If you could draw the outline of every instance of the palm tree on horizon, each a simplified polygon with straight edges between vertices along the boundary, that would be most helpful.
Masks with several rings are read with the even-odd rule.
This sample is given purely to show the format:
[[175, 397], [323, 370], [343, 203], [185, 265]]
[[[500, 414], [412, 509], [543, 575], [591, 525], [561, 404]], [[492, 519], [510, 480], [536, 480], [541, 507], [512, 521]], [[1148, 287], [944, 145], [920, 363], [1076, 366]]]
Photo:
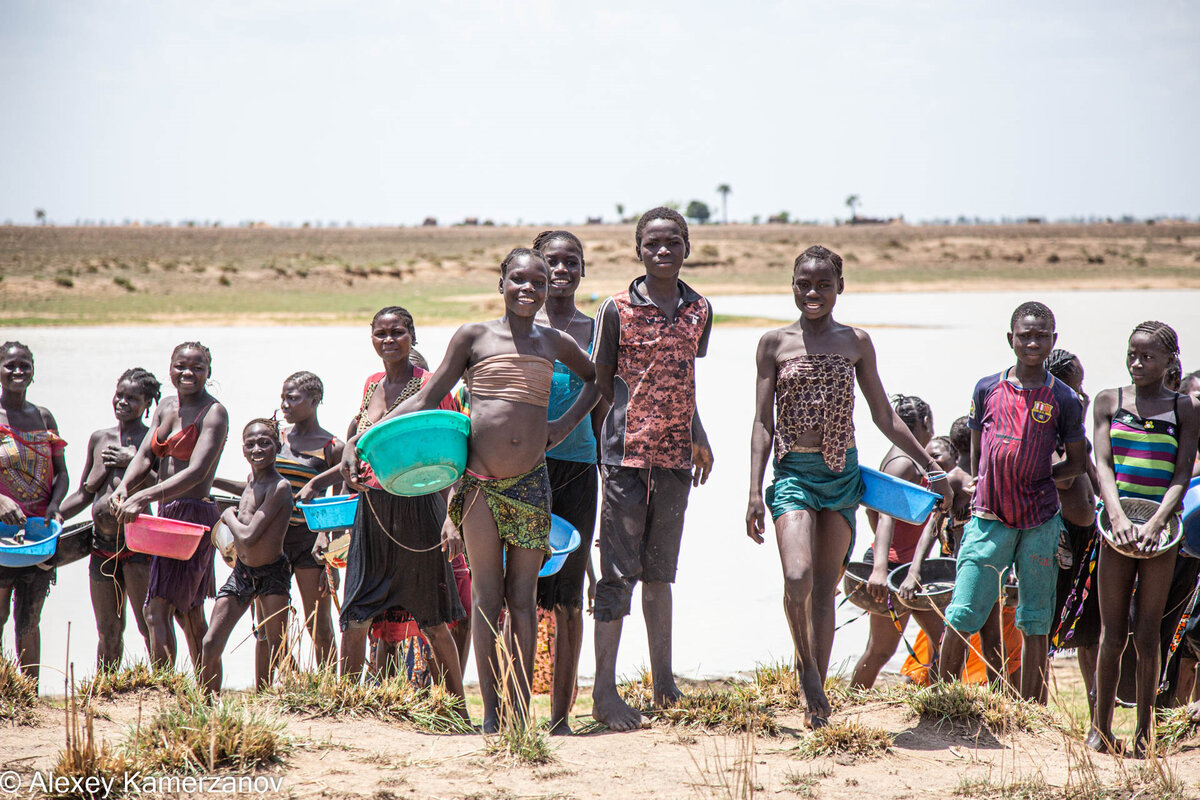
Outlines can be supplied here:
[[722, 197], [723, 224], [728, 224], [727, 207], [727, 197], [731, 192], [731, 187], [727, 184], [723, 183], [718, 186], [716, 190]]

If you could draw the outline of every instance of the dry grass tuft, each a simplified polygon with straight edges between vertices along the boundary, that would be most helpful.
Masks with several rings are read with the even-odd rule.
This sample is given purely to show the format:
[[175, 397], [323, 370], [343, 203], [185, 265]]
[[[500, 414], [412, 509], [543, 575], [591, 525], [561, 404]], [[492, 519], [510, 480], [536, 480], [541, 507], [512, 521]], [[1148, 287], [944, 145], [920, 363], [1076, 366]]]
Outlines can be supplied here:
[[888, 752], [893, 744], [893, 736], [886, 731], [853, 721], [834, 721], [828, 725], [813, 731], [802, 739], [797, 749], [799, 755], [806, 758], [841, 755], [860, 756], [877, 756]]
[[490, 755], [513, 762], [532, 766], [545, 765], [556, 761], [555, 748], [551, 746], [547, 732], [538, 724], [536, 713], [532, 707], [527, 707], [515, 693], [518, 670], [502, 634], [496, 636], [498, 662], [500, 667], [497, 683], [499, 706], [499, 729], [496, 733], [485, 735], [485, 749]]
[[20, 725], [32, 724], [34, 718], [33, 711], [38, 699], [37, 682], [21, 672], [14, 659], [0, 654], [0, 722], [7, 722]]
[[1160, 752], [1166, 752], [1177, 748], [1190, 738], [1195, 737], [1200, 737], [1200, 724], [1192, 719], [1186, 707], [1178, 707], [1159, 711], [1155, 729], [1156, 744]]
[[1014, 698], [985, 686], [966, 684], [958, 681], [921, 688], [907, 687], [902, 696], [904, 701], [916, 715], [939, 723], [962, 724], [980, 724], [997, 733], [1018, 730], [1028, 732], [1040, 732], [1048, 729], [1065, 730], [1064, 724], [1047, 708], [1037, 704]]
[[[114, 787], [114, 795], [124, 785], [124, 775], [137, 771], [121, 750], [110, 747], [107, 742], [97, 742], [94, 730], [94, 710], [88, 702], [83, 705], [83, 723], [79, 720], [80, 712], [74, 693], [72, 693], [66, 731], [67, 737], [66, 745], [50, 769], [50, 775], [70, 778], [98, 778]], [[101, 790], [94, 794], [73, 792], [50, 796], [98, 798], [107, 796]]]
[[704, 747], [701, 752], [702, 758], [698, 759], [690, 747], [688, 752], [696, 772], [696, 780], [690, 784], [701, 796], [718, 800], [752, 800], [764, 790], [757, 777], [757, 756], [755, 731], [749, 730], [737, 738], [735, 752], [730, 754], [727, 742], [724, 746], [715, 744], [711, 753]]
[[281, 711], [322, 717], [343, 715], [372, 717], [409, 724], [416, 728], [433, 733], [468, 733], [473, 730], [462, 715], [462, 702], [438, 684], [425, 688], [417, 687], [407, 681], [402, 674], [369, 684], [340, 678], [332, 665], [313, 671], [282, 670], [274, 684], [263, 692]]
[[672, 707], [660, 708], [654, 705], [651, 676], [644, 669], [639, 679], [622, 683], [618, 689], [627, 703], [649, 719], [662, 721], [672, 726], [696, 727], [724, 732], [756, 731], [768, 735], [778, 735], [779, 729], [773, 711], [774, 707], [792, 708], [803, 703], [803, 696], [789, 696], [786, 679], [781, 677], [776, 668], [768, 667], [760, 674], [757, 670], [755, 682], [736, 682], [725, 688], [710, 688], [686, 692]]
[[185, 696], [196, 689], [195, 680], [190, 673], [185, 674], [168, 668], [152, 667], [145, 662], [135, 662], [116, 669], [103, 669], [78, 684], [77, 691], [84, 696], [110, 698], [116, 695], [143, 690], [159, 689], [177, 696]]

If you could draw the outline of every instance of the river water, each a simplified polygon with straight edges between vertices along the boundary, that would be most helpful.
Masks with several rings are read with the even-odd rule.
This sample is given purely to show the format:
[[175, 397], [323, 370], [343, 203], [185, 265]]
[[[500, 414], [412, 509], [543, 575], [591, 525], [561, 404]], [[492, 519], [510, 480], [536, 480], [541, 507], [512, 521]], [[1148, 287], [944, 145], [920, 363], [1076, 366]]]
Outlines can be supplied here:
[[[719, 327], [713, 331], [708, 356], [697, 363], [698, 404], [716, 455], [715, 469], [708, 483], [692, 492], [675, 590], [675, 671], [687, 677], [725, 675], [752, 668], [756, 663], [790, 658], [791, 642], [782, 614], [782, 581], [775, 544], [756, 545], [746, 537], [744, 524], [752, 417], [755, 347], [765, 328]], [[0, 338], [23, 340], [35, 351], [36, 373], [29, 399], [52, 410], [69, 445], [66, 454], [73, 486], [78, 483], [90, 432], [114, 424], [109, 401], [117, 376], [131, 366], [145, 366], [165, 381], [170, 350], [179, 341], [200, 340], [213, 350], [213, 393], [228, 407], [235, 434], [246, 421], [277, 409], [281, 381], [294, 370], [309, 369], [323, 377], [327, 391], [320, 415], [323, 425], [341, 436], [358, 407], [364, 378], [378, 369], [365, 322], [357, 327], [220, 327], [32, 328], [7, 330]], [[836, 318], [866, 328], [875, 343], [881, 377], [888, 393], [917, 394], [931, 404], [939, 434], [967, 410], [974, 382], [1014, 361], [1005, 339], [1011, 310], [1031, 296], [1023, 292], [852, 294], [839, 299]], [[1200, 366], [1200, 291], [1048, 291], [1035, 295], [1058, 315], [1059, 345], [1078, 354], [1086, 368], [1088, 393], [1125, 383], [1124, 348], [1130, 329], [1144, 319], [1162, 319], [1178, 329], [1186, 370]], [[60, 570], [43, 615], [43, 663], [59, 668], [67, 662], [67, 627], [70, 622], [70, 658], [80, 676], [92, 671], [96, 640], [85, 560]], [[713, 297], [717, 313], [793, 320], [797, 314], [790, 295]], [[851, 667], [866, 641], [867, 624], [850, 605], [841, 608], [832, 668]], [[226, 686], [245, 687], [252, 682], [252, 648], [247, 617], [232, 636], [225, 666]], [[638, 610], [626, 623], [618, 669], [629, 674], [648, 661], [646, 637]], [[876, 466], [887, 448], [860, 396], [854, 414], [862, 463]], [[419, 327], [417, 348], [436, 364], [453, 330]], [[218, 474], [242, 478], [248, 471], [234, 435], [225, 451]], [[126, 632], [126, 656], [144, 657], [144, 647], [131, 621]], [[590, 620], [581, 659], [581, 675], [594, 674]], [[869, 529], [860, 511], [855, 555], [869, 546]], [[43, 672], [43, 692], [60, 692], [60, 680], [51, 668]], [[13, 651], [11, 625], [4, 632], [3, 649]], [[218, 560], [218, 587], [229, 570]], [[467, 679], [474, 679], [473, 658]]]

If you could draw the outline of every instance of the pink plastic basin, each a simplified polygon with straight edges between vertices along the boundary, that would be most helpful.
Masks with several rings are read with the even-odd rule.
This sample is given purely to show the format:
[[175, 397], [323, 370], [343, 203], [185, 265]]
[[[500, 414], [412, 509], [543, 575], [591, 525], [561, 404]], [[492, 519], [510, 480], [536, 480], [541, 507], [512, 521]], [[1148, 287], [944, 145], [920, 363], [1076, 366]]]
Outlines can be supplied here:
[[125, 539], [129, 548], [136, 552], [182, 560], [187, 560], [194, 554], [202, 538], [208, 530], [206, 526], [178, 520], [158, 517], [142, 514], [134, 521], [125, 525]]

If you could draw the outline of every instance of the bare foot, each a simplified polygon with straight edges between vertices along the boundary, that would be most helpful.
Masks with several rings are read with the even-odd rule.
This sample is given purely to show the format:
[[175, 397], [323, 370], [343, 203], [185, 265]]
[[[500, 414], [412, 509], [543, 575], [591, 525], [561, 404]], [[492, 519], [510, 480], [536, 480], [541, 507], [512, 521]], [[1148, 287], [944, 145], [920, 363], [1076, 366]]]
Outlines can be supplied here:
[[566, 717], [556, 723], [551, 725], [549, 729], [549, 734], [552, 736], [566, 736], [574, 734], [568, 723]]
[[648, 726], [648, 722], [639, 712], [632, 708], [624, 701], [614, 687], [610, 689], [594, 689], [592, 714], [595, 719], [605, 725], [611, 730], [619, 732], [629, 731]]
[[799, 678], [805, 696], [807, 709], [807, 723], [814, 729], [824, 727], [828, 724], [828, 718], [832, 712], [830, 704], [824, 690], [823, 682], [818, 671], [815, 667], [807, 670], [799, 670]]
[[1200, 723], [1200, 701], [1196, 701], [1187, 707], [1187, 712], [1191, 720], [1195, 723]]
[[498, 720], [495, 716], [489, 717], [485, 716], [482, 724], [480, 727], [480, 732], [484, 734], [496, 734], [499, 730], [499, 725]]
[[661, 708], [668, 708], [673, 706], [683, 697], [683, 693], [676, 684], [672, 677], [667, 681], [654, 681], [654, 687], [653, 698], [655, 705]]
[[1111, 733], [1105, 734], [1093, 727], [1090, 731], [1085, 742], [1086, 746], [1096, 752], [1103, 753], [1115, 756], [1121, 756], [1124, 752], [1124, 746], [1122, 741], [1114, 737]]
[[1133, 752], [1133, 758], [1138, 759], [1145, 759], [1152, 748], [1151, 747], [1149, 733], [1139, 731], [1135, 737]]

